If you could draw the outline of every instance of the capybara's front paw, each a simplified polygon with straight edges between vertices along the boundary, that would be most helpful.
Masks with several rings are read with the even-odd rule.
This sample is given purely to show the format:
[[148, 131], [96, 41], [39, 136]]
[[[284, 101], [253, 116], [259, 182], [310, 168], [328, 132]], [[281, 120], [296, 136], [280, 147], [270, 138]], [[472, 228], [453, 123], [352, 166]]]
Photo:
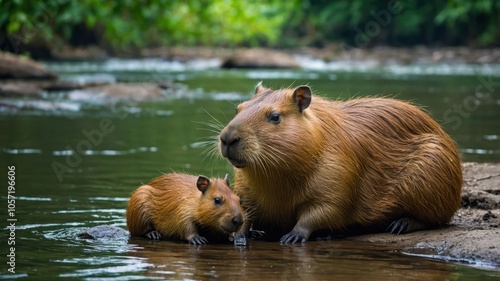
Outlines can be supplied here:
[[204, 237], [197, 235], [196, 235], [189, 239], [188, 240], [190, 244], [199, 245], [203, 245], [208, 244], [208, 240]]
[[150, 239], [153, 240], [161, 240], [162, 236], [159, 232], [154, 230], [155, 231], [147, 232], [145, 236]]
[[249, 233], [249, 237], [253, 240], [258, 240], [263, 238], [266, 234], [266, 232], [265, 231], [257, 230], [250, 230]]
[[282, 243], [286, 244], [299, 242], [304, 243], [308, 240], [309, 235], [306, 231], [296, 230], [294, 229], [289, 233], [285, 235], [280, 239], [280, 243]]
[[400, 235], [398, 234], [403, 234], [419, 230], [426, 229], [427, 227], [425, 224], [418, 221], [412, 218], [406, 217], [394, 221], [390, 224], [386, 230], [393, 234]]

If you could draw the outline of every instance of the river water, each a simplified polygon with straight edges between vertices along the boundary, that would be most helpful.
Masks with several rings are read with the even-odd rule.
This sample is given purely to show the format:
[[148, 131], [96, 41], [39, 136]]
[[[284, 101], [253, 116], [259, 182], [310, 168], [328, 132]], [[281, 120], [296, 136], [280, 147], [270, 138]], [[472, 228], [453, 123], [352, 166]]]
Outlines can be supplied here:
[[[136, 102], [89, 97], [83, 93], [49, 92], [40, 100], [1, 98], [3, 104], [22, 105], [20, 110], [6, 110], [0, 113], [0, 180], [7, 183], [10, 167], [15, 175], [15, 203], [8, 205], [8, 185], [2, 184], [3, 230], [0, 234], [1, 256], [0, 279], [52, 280], [58, 278], [70, 280], [144, 280], [166, 279], [179, 280], [291, 279], [318, 280], [330, 279], [355, 280], [499, 280], [499, 272], [457, 263], [411, 256], [385, 245], [360, 243], [342, 239], [331, 241], [312, 241], [303, 245], [282, 245], [270, 242], [253, 241], [246, 247], [236, 247], [230, 244], [198, 246], [166, 241], [154, 242], [138, 238], [90, 241], [77, 238], [78, 233], [92, 226], [104, 224], [125, 228], [125, 208], [131, 192], [140, 185], [163, 173], [174, 171], [219, 176], [233, 170], [228, 163], [213, 153], [213, 141], [221, 124], [226, 124], [233, 115], [236, 104], [250, 97], [257, 82], [263, 80], [265, 85], [272, 88], [309, 84], [315, 93], [335, 99], [363, 96], [383, 95], [411, 101], [425, 107], [443, 126], [458, 143], [464, 161], [500, 162], [500, 68], [488, 66], [403, 66], [371, 67], [329, 64], [304, 59], [305, 70], [220, 70], [217, 61], [194, 61], [182, 63], [149, 59], [145, 60], [110, 60], [102, 62], [48, 62], [48, 66], [63, 79], [78, 81], [120, 81], [141, 83], [175, 79], [181, 86], [159, 101]], [[7, 263], [15, 260], [15, 270]]]

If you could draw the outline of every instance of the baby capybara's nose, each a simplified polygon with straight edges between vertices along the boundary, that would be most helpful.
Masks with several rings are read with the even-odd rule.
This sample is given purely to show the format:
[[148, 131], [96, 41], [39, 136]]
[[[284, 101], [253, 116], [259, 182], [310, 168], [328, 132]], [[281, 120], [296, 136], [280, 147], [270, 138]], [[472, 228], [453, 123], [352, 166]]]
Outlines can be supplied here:
[[243, 218], [242, 214], [238, 214], [232, 218], [231, 223], [236, 227], [238, 227], [242, 225], [243, 223]]

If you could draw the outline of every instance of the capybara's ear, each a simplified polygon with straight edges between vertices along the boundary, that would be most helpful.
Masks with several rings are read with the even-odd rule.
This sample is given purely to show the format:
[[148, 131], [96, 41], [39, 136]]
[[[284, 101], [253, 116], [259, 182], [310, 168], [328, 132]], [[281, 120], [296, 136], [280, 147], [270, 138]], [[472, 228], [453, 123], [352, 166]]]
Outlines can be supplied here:
[[294, 101], [298, 106], [300, 112], [301, 112], [306, 109], [310, 105], [312, 96], [311, 89], [307, 86], [301, 85], [303, 86], [298, 86], [294, 91], [293, 96], [292, 96]]
[[267, 88], [262, 85], [262, 81], [261, 81], [256, 85], [255, 90], [254, 96], [255, 95], [257, 95], [265, 91]]
[[208, 189], [210, 185], [210, 181], [209, 178], [200, 175], [197, 181], [197, 188], [203, 193], [205, 193]]
[[226, 174], [224, 178], [224, 180], [229, 187], [230, 185], [230, 181], [229, 174]]

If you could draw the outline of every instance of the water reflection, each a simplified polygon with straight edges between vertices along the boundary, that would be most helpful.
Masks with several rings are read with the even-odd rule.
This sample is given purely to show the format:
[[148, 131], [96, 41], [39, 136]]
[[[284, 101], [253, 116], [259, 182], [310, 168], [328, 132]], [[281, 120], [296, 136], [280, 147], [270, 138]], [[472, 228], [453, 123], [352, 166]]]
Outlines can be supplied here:
[[461, 152], [466, 154], [470, 154], [487, 155], [500, 155], [500, 149], [495, 150], [481, 149], [465, 148], [460, 150], [462, 151]]
[[[411, 257], [403, 255], [388, 246], [355, 242], [346, 240], [332, 241], [315, 241], [297, 245], [282, 245], [270, 242], [252, 241], [248, 247], [241, 248], [230, 245], [218, 245], [196, 246], [180, 243], [163, 241], [159, 242], [152, 242], [142, 239], [132, 238], [130, 242], [136, 245], [133, 252], [128, 253], [140, 260], [144, 259], [153, 266], [146, 268], [145, 275], [153, 278], [204, 280], [208, 279], [227, 280], [330, 280], [334, 279], [347, 280], [454, 280], [456, 276], [456, 266], [449, 263]], [[466, 272], [463, 277], [472, 278], [476, 272], [469, 276]], [[485, 275], [483, 281], [489, 278]]]

